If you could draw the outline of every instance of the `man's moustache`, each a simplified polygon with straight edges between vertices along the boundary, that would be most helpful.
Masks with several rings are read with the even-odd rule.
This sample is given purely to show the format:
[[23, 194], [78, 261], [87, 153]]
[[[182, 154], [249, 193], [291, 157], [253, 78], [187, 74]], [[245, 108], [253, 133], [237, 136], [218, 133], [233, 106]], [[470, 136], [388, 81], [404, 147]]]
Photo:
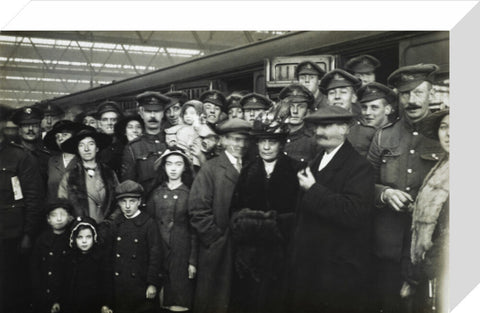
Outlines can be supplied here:
[[404, 109], [409, 110], [421, 109], [423, 107], [414, 104], [410, 104]]
[[148, 122], [158, 122], [158, 120], [154, 118], [150, 118], [152, 119], [148, 120]]

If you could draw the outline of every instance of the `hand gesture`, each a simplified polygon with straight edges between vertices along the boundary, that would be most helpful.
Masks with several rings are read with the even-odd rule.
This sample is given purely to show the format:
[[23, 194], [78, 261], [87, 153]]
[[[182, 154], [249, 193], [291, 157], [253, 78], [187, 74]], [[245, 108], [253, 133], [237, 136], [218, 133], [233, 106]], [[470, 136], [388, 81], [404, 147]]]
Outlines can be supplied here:
[[53, 313], [57, 313], [61, 311], [60, 310], [61, 308], [59, 303], [54, 303], [52, 306], [51, 311], [49, 312]]
[[407, 211], [410, 209], [409, 205], [413, 202], [413, 198], [407, 193], [397, 189], [389, 188], [385, 190], [384, 189], [382, 196], [384, 201], [391, 207], [396, 211]]
[[196, 267], [193, 265], [189, 264], [188, 267], [188, 278], [190, 279], [194, 279], [196, 275]]
[[297, 173], [297, 177], [299, 181], [299, 184], [302, 189], [306, 191], [310, 189], [312, 186], [312, 185], [316, 183], [316, 181], [309, 167], [308, 166], [305, 170], [301, 170]]
[[147, 288], [146, 293], [146, 297], [147, 299], [151, 299], [155, 298], [157, 291], [156, 287], [152, 285], [149, 285]]

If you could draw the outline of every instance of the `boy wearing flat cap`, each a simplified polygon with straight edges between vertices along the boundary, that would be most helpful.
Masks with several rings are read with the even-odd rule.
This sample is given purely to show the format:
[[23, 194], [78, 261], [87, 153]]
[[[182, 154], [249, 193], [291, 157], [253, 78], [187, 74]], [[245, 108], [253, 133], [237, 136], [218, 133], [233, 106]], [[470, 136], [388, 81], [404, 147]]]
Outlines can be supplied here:
[[307, 168], [298, 172], [297, 177], [302, 191], [299, 196], [300, 201], [297, 207], [297, 221], [293, 243], [291, 294], [292, 311], [305, 312], [360, 312], [364, 309], [369, 275], [368, 270], [370, 247], [371, 242], [369, 237], [371, 213], [373, 205], [374, 179], [372, 166], [357, 153], [347, 139], [349, 124], [354, 117], [352, 113], [340, 107], [330, 106], [319, 109], [305, 119], [315, 125], [315, 137], [321, 150]]
[[188, 201], [188, 210], [190, 214], [190, 223], [197, 233], [200, 243], [198, 249], [197, 283], [194, 300], [195, 311], [199, 313], [227, 313], [230, 300], [231, 279], [233, 271], [233, 262], [232, 245], [229, 228], [230, 218], [230, 205], [235, 186], [239, 176], [248, 144], [248, 134], [252, 126], [249, 122], [241, 119], [232, 118], [217, 126], [225, 149], [219, 156], [206, 162], [200, 169], [192, 185]]
[[361, 80], [363, 86], [376, 80], [375, 73], [376, 69], [381, 66], [380, 61], [376, 58], [370, 55], [360, 55], [349, 60], [345, 65], [345, 69]]
[[165, 143], [165, 134], [162, 129], [162, 122], [164, 115], [164, 108], [169, 105], [173, 100], [158, 92], [148, 91], [137, 96], [137, 100], [139, 107], [139, 113], [143, 120], [145, 125], [145, 133], [141, 136], [131, 141], [125, 146], [122, 158], [121, 173], [121, 181], [129, 179], [140, 183], [144, 189], [146, 195], [148, 195], [158, 183], [154, 168], [154, 161], [165, 151], [167, 147]]
[[308, 60], [299, 63], [295, 69], [295, 78], [299, 84], [305, 87], [312, 93], [314, 97], [314, 101], [312, 105], [312, 112], [320, 108], [328, 105], [327, 99], [321, 91], [320, 93], [319, 87], [320, 81], [325, 74], [325, 71], [318, 65], [314, 62]]
[[409, 233], [411, 222], [411, 208], [420, 187], [426, 175], [436, 162], [441, 154], [442, 150], [438, 142], [426, 137], [419, 132], [424, 119], [430, 114], [429, 105], [429, 98], [432, 91], [433, 75], [438, 70], [438, 66], [431, 64], [418, 64], [399, 68], [388, 77], [388, 84], [395, 88], [399, 93], [399, 109], [405, 114], [395, 123], [381, 128], [374, 137], [368, 153], [367, 158], [374, 166], [376, 174], [375, 204], [378, 209], [374, 219], [373, 227], [374, 244], [373, 251], [375, 256], [373, 265], [377, 271], [375, 296], [378, 300], [378, 309], [395, 312], [399, 311], [403, 305], [400, 296], [400, 290], [405, 298], [408, 294], [409, 286], [405, 283], [406, 279], [402, 275], [400, 261], [410, 246]]

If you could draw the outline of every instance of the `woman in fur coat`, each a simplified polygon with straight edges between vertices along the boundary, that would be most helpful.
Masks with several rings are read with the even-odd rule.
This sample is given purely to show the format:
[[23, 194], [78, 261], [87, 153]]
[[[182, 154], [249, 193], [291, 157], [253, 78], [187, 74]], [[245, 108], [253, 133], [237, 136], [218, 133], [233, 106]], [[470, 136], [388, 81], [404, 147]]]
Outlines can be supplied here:
[[298, 184], [296, 168], [293, 160], [282, 153], [287, 133], [279, 128], [273, 127], [260, 121], [255, 121], [251, 134], [257, 139], [258, 153], [256, 159], [242, 169], [232, 201], [232, 216], [231, 223], [235, 255], [235, 272], [232, 289], [232, 312], [282, 312], [286, 304], [281, 301], [286, 298], [286, 277], [287, 273], [286, 264], [289, 243], [292, 235], [294, 216], [294, 211], [298, 188]]

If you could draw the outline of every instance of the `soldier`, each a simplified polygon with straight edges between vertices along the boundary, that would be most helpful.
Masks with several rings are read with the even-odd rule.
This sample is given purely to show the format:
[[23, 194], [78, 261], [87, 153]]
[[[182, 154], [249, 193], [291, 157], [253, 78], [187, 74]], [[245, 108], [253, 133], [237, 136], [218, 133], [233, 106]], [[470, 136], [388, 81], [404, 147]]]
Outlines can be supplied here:
[[244, 118], [244, 114], [241, 104], [240, 106], [240, 101], [243, 96], [247, 94], [243, 92], [232, 92], [227, 98], [227, 109], [228, 117], [229, 119], [234, 118], [238, 118], [242, 119]]
[[21, 139], [20, 143], [37, 161], [44, 186], [46, 187], [48, 177], [48, 161], [51, 153], [45, 148], [41, 139], [41, 131], [40, 124], [43, 117], [43, 112], [39, 109], [35, 107], [25, 107], [16, 110], [12, 116], [12, 121], [19, 126], [19, 134]]
[[54, 124], [59, 121], [65, 118], [65, 113], [59, 106], [55, 104], [47, 103], [44, 109], [43, 108], [44, 117], [42, 120], [41, 124], [42, 132], [42, 139], [46, 134], [46, 133], [52, 129]]
[[345, 65], [345, 69], [352, 74], [361, 80], [363, 86], [369, 83], [376, 81], [375, 70], [381, 66], [381, 62], [376, 58], [370, 55], [363, 55], [352, 58]]
[[244, 114], [244, 119], [248, 122], [253, 125], [253, 123], [256, 117], [261, 114], [267, 112], [269, 108], [273, 105], [272, 101], [263, 95], [255, 93], [251, 93], [242, 97], [240, 101], [240, 106], [241, 104]]
[[[438, 142], [424, 136], [418, 132], [424, 118], [430, 114], [429, 105], [429, 97], [432, 92], [433, 75], [438, 70], [438, 66], [431, 64], [420, 64], [398, 68], [388, 78], [388, 83], [399, 91], [399, 105], [405, 112], [404, 117], [396, 122], [381, 129], [377, 132], [372, 142], [367, 158], [375, 167], [377, 184], [375, 189], [375, 201], [376, 211], [374, 221], [374, 249], [376, 276], [375, 292], [379, 302], [379, 308], [387, 312], [398, 312], [402, 310], [401, 305], [400, 292], [404, 279], [401, 274], [401, 258], [408, 254], [409, 246], [409, 228], [411, 224], [411, 206], [426, 175], [438, 159], [441, 148]], [[409, 288], [402, 288], [406, 294]]]
[[297, 84], [293, 84], [282, 89], [279, 95], [279, 99], [289, 106], [290, 117], [287, 119], [289, 128], [289, 133], [287, 137], [284, 149], [284, 154], [295, 160], [302, 162], [308, 162], [313, 159], [317, 151], [317, 147], [311, 130], [305, 126], [304, 119], [309, 109], [313, 110], [314, 100], [313, 94], [304, 86]]
[[212, 129], [216, 129], [216, 124], [222, 120], [222, 115], [226, 109], [225, 104], [226, 106], [226, 99], [224, 95], [220, 91], [214, 90], [209, 90], [202, 93], [199, 99], [203, 104], [204, 113], [206, 117], [206, 121]]
[[[30, 282], [28, 276], [28, 261], [27, 256], [43, 219], [42, 202], [44, 195], [44, 185], [38, 169], [37, 161], [23, 146], [6, 141], [3, 134], [6, 119], [5, 108], [0, 107], [0, 242], [0, 312], [27, 312], [28, 298]], [[40, 118], [38, 118], [38, 133], [40, 128]]]
[[298, 64], [295, 70], [295, 77], [301, 85], [306, 87], [314, 96], [314, 102], [312, 106], [312, 111], [318, 110], [320, 107], [324, 107], [328, 105], [327, 99], [321, 91], [320, 93], [319, 87], [320, 81], [325, 74], [324, 70], [314, 62], [310, 61], [303, 61]]
[[248, 147], [248, 133], [251, 128], [251, 124], [241, 119], [230, 119], [219, 125], [218, 130], [221, 134], [225, 150], [218, 156], [206, 162], [199, 171], [192, 185], [188, 202], [188, 208], [190, 215], [190, 223], [197, 233], [200, 242], [198, 250], [197, 282], [193, 305], [196, 313], [227, 313], [230, 299], [230, 290], [233, 271], [233, 254], [229, 228], [230, 220], [230, 206], [232, 197], [242, 166], [244, 157]]
[[182, 124], [181, 117], [181, 109], [184, 103], [188, 101], [188, 96], [185, 92], [181, 91], [172, 91], [165, 94], [165, 95], [173, 100], [169, 105], [165, 106], [164, 110], [166, 119], [166, 123], [163, 126], [163, 130], [177, 125]]
[[394, 91], [380, 83], [372, 82], [362, 87], [357, 91], [362, 113], [362, 117], [356, 121], [354, 125], [352, 125], [348, 138], [356, 150], [363, 156], [367, 155], [370, 145], [376, 130], [384, 127], [389, 124], [389, 117], [393, 110], [393, 105], [396, 100], [396, 95]]
[[357, 99], [356, 90], [361, 86], [361, 82], [359, 79], [345, 71], [340, 69], [335, 69], [326, 74], [322, 80], [320, 86], [320, 90], [327, 96], [328, 104], [342, 107], [356, 115], [360, 115], [361, 111], [359, 105], [356, 103]]
[[114, 135], [114, 127], [118, 120], [122, 118], [123, 116], [122, 112], [117, 102], [113, 101], [105, 101], [99, 105], [97, 110], [96, 115], [98, 122], [98, 129], [99, 131], [108, 135]]
[[148, 196], [158, 182], [156, 173], [154, 170], [154, 161], [166, 150], [165, 136], [162, 130], [161, 124], [164, 113], [164, 107], [172, 102], [171, 98], [165, 96], [158, 92], [148, 91], [137, 96], [137, 100], [139, 108], [139, 113], [145, 124], [145, 133], [141, 136], [128, 143], [125, 147], [122, 158], [121, 179], [123, 181], [129, 179], [137, 182], [141, 184], [145, 191], [145, 195]]

